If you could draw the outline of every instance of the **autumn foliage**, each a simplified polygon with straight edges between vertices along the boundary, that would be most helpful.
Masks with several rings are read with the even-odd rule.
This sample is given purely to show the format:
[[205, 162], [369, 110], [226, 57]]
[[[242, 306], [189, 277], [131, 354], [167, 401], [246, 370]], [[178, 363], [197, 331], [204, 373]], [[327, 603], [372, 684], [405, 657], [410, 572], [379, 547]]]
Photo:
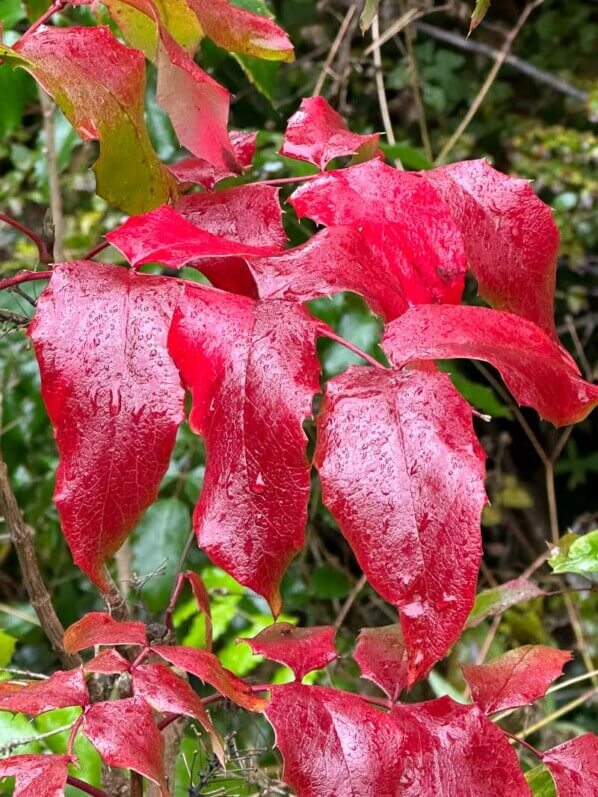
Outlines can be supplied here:
[[[463, 706], [446, 697], [423, 703], [401, 702], [401, 695], [426, 676], [458, 639], [472, 611], [481, 556], [480, 518], [485, 502], [485, 456], [474, 430], [473, 410], [434, 361], [466, 357], [495, 366], [515, 399], [557, 426], [576, 423], [598, 403], [598, 387], [586, 382], [555, 334], [553, 311], [558, 234], [550, 212], [527, 182], [502, 175], [483, 160], [458, 163], [415, 174], [384, 163], [376, 135], [356, 135], [320, 96], [305, 100], [289, 122], [281, 153], [317, 166], [287, 200], [299, 217], [313, 220], [319, 228], [306, 244], [288, 249], [277, 186], [266, 183], [217, 185], [250, 166], [256, 138], [227, 130], [229, 95], [192, 58], [203, 35], [244, 56], [291, 60], [293, 47], [275, 22], [222, 0], [104, 2], [128, 45], [124, 45], [105, 27], [34, 27], [12, 48], [0, 45], [1, 59], [29, 71], [54, 98], [82, 137], [101, 142], [95, 168], [98, 193], [131, 217], [105, 238], [127, 261], [125, 267], [87, 260], [54, 264], [29, 329], [39, 364], [43, 396], [60, 455], [54, 499], [73, 560], [100, 590], [107, 590], [105, 566], [155, 499], [182, 422], [205, 440], [207, 470], [193, 519], [198, 544], [214, 563], [267, 600], [275, 619], [281, 612], [280, 584], [286, 568], [304, 545], [312, 466], [319, 474], [323, 498], [373, 588], [399, 611], [399, 624], [361, 630], [353, 655], [363, 675], [386, 695], [375, 698], [302, 683], [303, 676], [337, 659], [333, 628], [297, 628], [277, 622], [248, 642], [253, 652], [289, 666], [297, 679], [290, 684], [253, 686], [224, 669], [210, 649], [193, 649], [154, 640], [142, 623], [89, 613], [68, 629], [63, 642], [68, 653], [85, 652], [84, 664], [39, 682], [1, 682], [0, 709], [33, 716], [57, 707], [78, 706], [82, 711], [64, 755], [15, 755], [0, 762], [0, 775], [15, 775], [17, 796], [57, 797], [76, 774], [75, 735], [85, 734], [108, 765], [137, 771], [167, 795], [162, 729], [181, 714], [199, 721], [220, 760], [226, 752], [203, 702], [180, 673], [185, 670], [243, 709], [264, 713], [275, 732], [287, 783], [302, 797], [517, 797], [531, 794], [511, 742], [489, 715], [542, 698], [571, 655], [538, 645], [518, 648], [490, 663], [463, 668], [473, 702]], [[340, 337], [309, 311], [306, 302], [342, 291], [358, 293], [386, 325], [379, 360], [370, 357], [323, 384], [316, 341]], [[598, 795], [598, 737], [588, 734], [541, 754], [561, 797]], [[188, 154], [173, 166], [160, 163], [142, 120], [146, 57], [158, 66], [158, 97]], [[129, 696], [97, 701], [88, 686], [97, 672], [131, 679]], [[176, 586], [173, 602], [187, 578], [209, 623], [209, 598], [197, 574], [189, 573]], [[304, 424], [316, 407], [316, 450], [309, 462]], [[461, 304], [468, 272], [477, 281], [480, 303]], [[172, 274], [186, 265], [202, 273], [210, 285]], [[139, 270], [149, 262], [168, 270], [159, 276]], [[329, 162], [350, 156], [350, 165], [329, 170]]]

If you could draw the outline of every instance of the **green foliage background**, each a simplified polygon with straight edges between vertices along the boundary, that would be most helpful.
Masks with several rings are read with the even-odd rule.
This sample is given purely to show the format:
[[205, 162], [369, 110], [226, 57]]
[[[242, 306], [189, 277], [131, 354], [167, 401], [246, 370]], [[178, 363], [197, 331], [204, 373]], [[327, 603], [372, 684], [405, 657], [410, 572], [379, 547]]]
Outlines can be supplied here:
[[[476, 116], [450, 154], [451, 160], [485, 156], [502, 170], [529, 178], [542, 198], [553, 207], [562, 234], [556, 313], [561, 336], [590, 379], [598, 375], [598, 222], [595, 205], [598, 194], [597, 77], [598, 26], [591, 22], [591, 5], [583, 0], [547, 0], [531, 16], [512, 48], [520, 59], [588, 96], [585, 102], [505, 64]], [[452, 1], [436, 12], [428, 1], [416, 6], [428, 14], [421, 21], [459, 37], [459, 46], [444, 43], [415, 24], [388, 41], [382, 48], [384, 82], [397, 144], [385, 146], [389, 158], [399, 158], [407, 168], [427, 168], [467, 112], [493, 61], [470, 45], [499, 49], [523, 6], [516, 1], [495, 1], [481, 27], [466, 40], [470, 5]], [[264, 603], [209, 563], [190, 539], [191, 515], [203, 478], [204, 456], [200, 442], [183, 426], [158, 504], [149, 509], [128, 545], [129, 595], [141, 620], [157, 620], [166, 605], [172, 578], [186, 552], [186, 564], [200, 571], [213, 598], [216, 651], [227, 667], [260, 680], [287, 678], [284, 668], [261, 663], [235, 638], [255, 634], [271, 621]], [[40, 395], [38, 369], [23, 331], [6, 326], [0, 332], [0, 442], [21, 507], [36, 531], [38, 552], [58, 611], [65, 625], [100, 605], [96, 591], [72, 565], [51, 500], [57, 453]], [[297, 47], [297, 63], [288, 66], [235, 58], [204, 41], [200, 62], [234, 93], [232, 128], [260, 129], [257, 157], [249, 179], [304, 174], [309, 168], [277, 155], [286, 119], [314, 89], [348, 6], [339, 0], [280, 0], [270, 7]], [[509, 406], [476, 369], [461, 363], [448, 366], [458, 388], [491, 422], [478, 421], [478, 431], [488, 455], [490, 504], [484, 516], [485, 567], [480, 578], [480, 590], [515, 578], [545, 552], [550, 533], [543, 468]], [[467, 631], [448, 659], [412, 695], [416, 700], [446, 693], [465, 699], [458, 662], [473, 661], [486, 644], [489, 657], [520, 644], [539, 642], [577, 648], [578, 657], [568, 674], [578, 674], [598, 659], [595, 572], [554, 574], [546, 564], [535, 575], [548, 590], [578, 589], [569, 596], [580, 625], [575, 630], [561, 594], [511, 608], [494, 627], [492, 617]], [[48, 179], [37, 89], [27, 74], [0, 65], [0, 209], [36, 229], [42, 228], [48, 201]], [[318, 483], [314, 481], [308, 543], [283, 582], [286, 619], [305, 625], [333, 623], [361, 573], [319, 498]], [[87, 169], [95, 155], [57, 112], [55, 122], [58, 164], [66, 218], [65, 251], [69, 258], [80, 257], [121, 219], [94, 194], [93, 174]], [[196, 784], [204, 772], [204, 793], [253, 794], [276, 783], [279, 774], [268, 731], [259, 718], [217, 710], [214, 717], [240, 752], [226, 782], [208, 777], [209, 763], [190, 729], [182, 746]], [[23, 589], [15, 556], [0, 518], [0, 665], [48, 672], [57, 664], [35, 621]], [[322, 92], [358, 132], [383, 129], [371, 55], [363, 55], [372, 37], [361, 33], [356, 12], [325, 76]], [[598, 526], [597, 414], [574, 429], [556, 466], [556, 491], [561, 532], [585, 533]], [[341, 295], [314, 303], [314, 310], [346, 337], [375, 354], [381, 325], [355, 296]], [[366, 586], [355, 600], [339, 634], [340, 651], [349, 652], [359, 627], [396, 622], [396, 613]], [[598, 726], [595, 698], [542, 729], [532, 740], [542, 748]], [[69, 723], [68, 711], [50, 713], [32, 723], [0, 713], [0, 746]], [[30, 242], [8, 227], [0, 226], [0, 270], [5, 273], [34, 264], [36, 253]], [[154, 100], [155, 77], [150, 68], [147, 101], [151, 135], [162, 159], [174, 160], [178, 148], [167, 119]], [[189, 596], [174, 615], [180, 642], [201, 645], [205, 628]], [[0, 0], [4, 41], [10, 45], [28, 25], [22, 0]], [[512, 718], [514, 732], [558, 708], [588, 687], [583, 684]], [[353, 690], [367, 689], [350, 660], [344, 659], [316, 678]], [[328, 341], [321, 350], [326, 375], [337, 373], [353, 361], [353, 355]], [[2, 296], [2, 307], [30, 317], [39, 287]], [[557, 443], [557, 432], [526, 411], [525, 418], [548, 452]], [[386, 31], [410, 6], [389, 0], [380, 7], [381, 28]], [[98, 781], [100, 764], [89, 745], [81, 751], [85, 778]], [[299, 243], [309, 234], [288, 209], [284, 220], [292, 243]], [[528, 776], [538, 796], [553, 793], [549, 776], [534, 769]], [[63, 24], [93, 24], [91, 11], [81, 8], [61, 15]], [[190, 781], [181, 755], [178, 795], [185, 795]], [[60, 750], [64, 734], [28, 746]], [[259, 773], [253, 773], [254, 747], [266, 750]], [[422, 134], [424, 120], [432, 151], [426, 151]]]

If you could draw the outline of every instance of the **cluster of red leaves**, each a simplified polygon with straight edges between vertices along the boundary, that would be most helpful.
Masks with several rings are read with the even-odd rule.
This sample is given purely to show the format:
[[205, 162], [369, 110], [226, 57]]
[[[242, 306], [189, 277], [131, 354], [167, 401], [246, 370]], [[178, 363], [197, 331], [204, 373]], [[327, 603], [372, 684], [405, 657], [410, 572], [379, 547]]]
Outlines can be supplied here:
[[[102, 589], [105, 565], [155, 498], [185, 412], [185, 391], [191, 394], [190, 426], [207, 443], [206, 473], [193, 521], [199, 544], [212, 561], [268, 600], [275, 616], [281, 609], [279, 582], [304, 540], [311, 477], [303, 425], [321, 388], [316, 338], [337, 335], [308, 312], [305, 302], [341, 291], [356, 291], [386, 323], [382, 347], [390, 365], [356, 365], [327, 383], [317, 425], [315, 461], [326, 502], [374, 589], [399, 610], [400, 627], [363, 630], [355, 655], [363, 674], [389, 694], [387, 714], [356, 695], [297, 683], [273, 688], [265, 712], [276, 731], [288, 782], [305, 797], [384, 795], [529, 794], [510, 744], [485, 714], [539, 698], [569, 655], [536, 648], [517, 650], [495, 663], [465, 670], [475, 703], [464, 707], [444, 698], [421, 705], [394, 704], [401, 691], [427, 675], [460, 635], [473, 605], [481, 553], [480, 517], [485, 501], [483, 452], [474, 433], [471, 408], [432, 361], [464, 357], [487, 361], [497, 368], [515, 398], [557, 425], [576, 423], [598, 403], [598, 387], [586, 383], [556, 336], [552, 315], [558, 235], [551, 214], [526, 183], [500, 174], [483, 161], [459, 163], [422, 173], [401, 172], [384, 163], [375, 136], [356, 136], [320, 97], [305, 101], [290, 122], [281, 152], [321, 169], [288, 199], [296, 212], [323, 227], [305, 245], [287, 249], [276, 188], [255, 183], [214, 192], [216, 182], [250, 164], [254, 138], [227, 133], [228, 94], [198, 68], [190, 56], [203, 32], [224, 46], [248, 55], [291, 54], [285, 36], [271, 21], [232, 7], [226, 0], [190, 2], [199, 32], [189, 41], [166, 26], [152, 0], [135, 0], [124, 16], [106, 1], [125, 36], [158, 64], [158, 95], [192, 156], [169, 172], [157, 162], [138, 214], [106, 237], [128, 259], [131, 269], [88, 261], [55, 264], [30, 328], [41, 372], [43, 397], [55, 431], [60, 457], [54, 498], [74, 561]], [[129, 672], [134, 696], [106, 703], [89, 703], [83, 671], [56, 675], [42, 685], [2, 685], [0, 707], [32, 714], [65, 704], [83, 707], [81, 727], [109, 764], [137, 770], [166, 790], [161, 763], [161, 739], [151, 711], [195, 716], [220, 744], [196, 694], [162, 663], [130, 663], [107, 650], [86, 665], [87, 672]], [[131, 110], [123, 122], [114, 108], [134, 107], [139, 118], [143, 77], [135, 51], [112, 43], [106, 29], [41, 29], [23, 39], [10, 53], [71, 108], [80, 109], [89, 51], [99, 49], [105, 72], [114, 63], [138, 75], [134, 86], [113, 72], [103, 106], [96, 98], [74, 122], [84, 136], [102, 140], [97, 179], [128, 165], [111, 159], [109, 129], [125, 138], [137, 124]], [[192, 673], [243, 707], [257, 709], [264, 703], [208, 653], [174, 646], [147, 646], [143, 626], [90, 614], [66, 633], [67, 649], [127, 643]], [[276, 625], [251, 643], [254, 650], [290, 665], [298, 678], [336, 657], [330, 629], [294, 630]], [[583, 737], [544, 755], [562, 797], [597, 778], [582, 769], [596, 748], [596, 737]], [[38, 790], [37, 780], [64, 784], [72, 747], [65, 756], [3, 761], [1, 773], [18, 775], [21, 796]], [[179, 270], [185, 264], [202, 272], [213, 285], [138, 272], [149, 261]], [[461, 306], [466, 271], [470, 270], [490, 308]], [[140, 29], [127, 27], [137, 13], [154, 22], [153, 32], [139, 43]], [[354, 154], [363, 163], [325, 171], [331, 159]], [[203, 185], [204, 192], [181, 197], [180, 185]], [[196, 583], [196, 594], [205, 611], [208, 598]], [[65, 63], [77, 66], [65, 80]], [[189, 96], [197, 113], [188, 117]]]

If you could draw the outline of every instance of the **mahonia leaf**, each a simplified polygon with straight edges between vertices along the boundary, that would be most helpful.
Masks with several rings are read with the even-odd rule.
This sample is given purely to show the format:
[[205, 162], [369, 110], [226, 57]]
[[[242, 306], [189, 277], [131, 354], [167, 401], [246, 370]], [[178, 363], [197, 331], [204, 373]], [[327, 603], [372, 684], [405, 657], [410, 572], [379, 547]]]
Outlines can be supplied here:
[[549, 750], [544, 753], [543, 760], [555, 781], [558, 797], [596, 797], [598, 793], [598, 736], [587, 733]]
[[315, 459], [320, 475], [324, 502], [335, 516], [372, 586], [399, 610], [409, 665], [408, 686], [423, 677], [458, 637], [473, 605], [481, 552], [480, 517], [485, 500], [484, 483], [484, 455], [472, 428], [471, 410], [445, 374], [412, 370], [399, 373], [355, 366], [328, 382], [323, 410], [318, 417], [318, 441]]
[[[208, 190], [212, 189], [217, 182], [237, 174], [227, 169], [220, 169], [201, 158], [190, 157], [184, 158], [169, 166], [170, 171], [182, 187], [198, 183]], [[230, 131], [229, 136], [237, 165], [245, 171], [251, 167], [256, 147], [257, 133], [248, 133], [240, 131]]]
[[434, 359], [469, 358], [484, 360], [497, 368], [518, 403], [534, 407], [540, 415], [557, 426], [568, 425], [584, 419], [598, 403], [598, 386], [583, 381], [573, 360], [566, 350], [534, 324], [515, 315], [486, 308], [462, 306], [456, 307], [427, 305], [411, 308], [387, 327], [383, 342], [383, 348], [393, 363], [399, 367], [411, 361]]
[[69, 671], [58, 671], [51, 675], [47, 680], [30, 682], [26, 685], [19, 685], [8, 682], [0, 682], [0, 710], [15, 713], [22, 713], [33, 716], [55, 709], [73, 706], [85, 706], [90, 702], [83, 671], [80, 667]]
[[279, 584], [287, 564], [303, 545], [310, 488], [310, 478], [303, 421], [312, 414], [312, 398], [319, 390], [319, 367], [315, 346], [318, 324], [302, 307], [279, 301], [258, 302], [205, 287], [188, 285], [175, 312], [169, 338], [169, 349], [192, 396], [191, 428], [206, 439], [207, 461], [202, 492], [194, 514], [194, 524], [199, 544], [213, 561], [240, 582], [267, 598], [275, 615], [280, 611]]
[[112, 648], [108, 648], [103, 650], [83, 665], [84, 672], [88, 672], [102, 674], [119, 674], [128, 670], [130, 663], [116, 650]]
[[329, 171], [299, 187], [288, 199], [300, 218], [306, 216], [325, 226], [347, 225], [362, 228], [374, 256], [395, 280], [409, 304], [436, 302], [460, 302], [467, 265], [461, 234], [445, 203], [423, 175], [397, 170], [377, 159], [345, 169]]
[[206, 231], [188, 221], [172, 207], [165, 205], [150, 212], [129, 218], [122, 226], [106, 235], [106, 239], [124, 255], [135, 269], [146, 263], [159, 262], [171, 268], [180, 268], [189, 263], [199, 268], [203, 266], [200, 258], [225, 258], [232, 255], [269, 254], [273, 248], [268, 246], [263, 247], [240, 243]]
[[311, 163], [323, 171], [329, 162], [337, 157], [359, 153], [362, 161], [372, 157], [377, 149], [379, 141], [379, 133], [361, 135], [351, 132], [343, 118], [320, 96], [303, 99], [298, 111], [289, 119], [280, 151], [282, 155]]
[[487, 714], [526, 705], [544, 696], [551, 683], [562, 674], [563, 667], [573, 657], [569, 651], [563, 651], [541, 645], [526, 645], [510, 651], [487, 663], [476, 665], [462, 665], [463, 676], [470, 689], [473, 701]]
[[457, 163], [426, 172], [425, 177], [443, 198], [461, 232], [469, 265], [478, 283], [479, 294], [495, 308], [516, 314], [538, 325], [549, 335], [555, 336], [553, 309], [559, 234], [550, 208], [538, 198], [527, 180], [510, 177], [494, 169], [484, 159]]
[[391, 625], [382, 627], [361, 629], [353, 657], [360, 667], [361, 675], [379, 686], [393, 702], [397, 700], [401, 692], [406, 688], [408, 681], [408, 670], [405, 646], [400, 625]]
[[271, 699], [266, 710], [266, 715], [276, 734], [276, 742], [284, 761], [284, 779], [300, 797], [335, 797], [397, 797], [400, 792], [398, 784], [400, 763], [397, 757], [398, 743], [397, 729], [389, 716], [370, 706], [358, 696], [330, 688], [293, 683], [288, 685], [273, 687]]
[[290, 62], [294, 60], [293, 46], [285, 32], [271, 19], [235, 5], [227, 0], [188, 0], [190, 6], [197, 16], [205, 34], [220, 47], [228, 51], [263, 59]]
[[164, 740], [154, 721], [151, 708], [142, 698], [135, 697], [110, 701], [93, 703], [85, 712], [83, 722], [84, 733], [98, 751], [104, 762], [110, 766], [133, 770], [151, 780], [159, 786], [162, 797], [169, 797], [164, 775]]
[[127, 213], [138, 213], [160, 205], [174, 195], [175, 183], [167, 169], [159, 161], [152, 147], [143, 117], [143, 107], [145, 88], [145, 62], [142, 53], [125, 47], [117, 41], [107, 27], [79, 27], [65, 28], [41, 26], [38, 30], [20, 40], [13, 50], [0, 46], [0, 57], [26, 69], [55, 100], [84, 140], [99, 139], [100, 155], [94, 166], [98, 193], [108, 201]]
[[223, 695], [238, 705], [251, 711], [262, 711], [265, 705], [265, 701], [252, 692], [249, 686], [228, 670], [223, 667], [215, 656], [207, 651], [178, 646], [154, 646], [152, 650], [170, 663], [188, 672], [212, 686]]
[[288, 623], [278, 622], [267, 627], [254, 637], [236, 640], [248, 644], [255, 655], [263, 655], [267, 658], [283, 664], [289, 667], [297, 680], [301, 680], [305, 675], [314, 670], [323, 668], [328, 664], [336, 659], [338, 655], [334, 644], [335, 630], [332, 626], [315, 626], [307, 628], [298, 628]]
[[363, 232], [367, 226], [375, 236], [373, 225], [365, 224], [358, 229], [352, 226], [337, 226], [321, 230], [304, 244], [272, 256], [246, 258], [262, 299], [284, 299], [289, 301], [302, 302], [344, 291], [352, 291], [364, 297], [374, 311], [389, 321], [404, 313], [408, 304], [395, 275], [386, 269], [383, 260], [375, 257], [368, 243], [369, 236]]
[[523, 577], [512, 580], [501, 585], [484, 590], [478, 593], [474, 607], [467, 622], [467, 628], [475, 627], [488, 617], [500, 615], [513, 606], [545, 595], [545, 592], [534, 583]]
[[16, 777], [16, 785], [13, 797], [63, 797], [68, 773], [68, 766], [73, 760], [71, 756], [65, 755], [41, 755], [30, 754], [12, 756], [0, 761], [0, 778], [12, 776]]
[[133, 273], [122, 268], [91, 262], [72, 262], [55, 267], [49, 284], [40, 298], [30, 329], [41, 373], [43, 399], [54, 428], [60, 458], [54, 498], [74, 561], [101, 589], [106, 587], [102, 565], [119, 548], [144, 511], [155, 499], [160, 482], [166, 470], [178, 427], [184, 416], [184, 392], [176, 368], [166, 350], [167, 332], [180, 288], [175, 280]]
[[220, 761], [224, 764], [225, 757], [221, 739], [211, 722], [201, 700], [188, 683], [163, 664], [143, 664], [136, 667], [133, 673], [133, 686], [135, 695], [144, 699], [153, 709], [162, 713], [170, 713], [188, 716], [196, 718], [210, 735], [212, 739], [214, 750]]
[[101, 612], [89, 612], [69, 627], [65, 632], [63, 642], [66, 652], [72, 653], [98, 645], [132, 645], [147, 646], [146, 626], [142, 623], [137, 621], [117, 621], [108, 614]]
[[402, 770], [399, 779], [401, 797], [482, 797], [531, 797], [531, 793], [520, 770], [517, 755], [500, 729], [487, 719], [476, 706], [467, 706], [456, 703], [447, 696], [426, 703], [394, 706], [391, 713], [400, 733], [400, 747], [398, 754]]

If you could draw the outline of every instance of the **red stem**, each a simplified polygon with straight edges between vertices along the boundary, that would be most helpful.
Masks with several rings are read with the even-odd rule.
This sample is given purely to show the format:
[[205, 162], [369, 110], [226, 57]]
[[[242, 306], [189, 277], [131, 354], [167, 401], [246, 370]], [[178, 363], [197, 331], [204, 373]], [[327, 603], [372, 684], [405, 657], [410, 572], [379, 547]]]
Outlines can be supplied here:
[[16, 220], [3, 213], [0, 213], [0, 221], [4, 222], [23, 233], [33, 241], [37, 247], [40, 261], [41, 262], [46, 264], [52, 262], [52, 257], [47, 248], [46, 244], [43, 239], [29, 228]]
[[93, 797], [111, 797], [103, 790], [86, 783], [75, 776], [68, 775], [66, 783]]
[[321, 335], [343, 346], [347, 349], [366, 361], [369, 364], [379, 369], [387, 370], [386, 366], [377, 361], [377, 360], [354, 344], [338, 335], [331, 328], [324, 324], [318, 326]]
[[102, 251], [110, 246], [110, 244], [107, 240], [94, 247], [85, 254], [82, 259], [85, 260], [91, 260], [98, 254]]
[[543, 753], [534, 747], [529, 743], [525, 740], [501, 728], [504, 734], [513, 740], [527, 749], [536, 757], [540, 760], [543, 760]]
[[67, 748], [67, 755], [72, 756], [76, 736], [79, 729], [83, 721], [84, 714], [82, 712], [72, 727], [69, 736]]
[[259, 184], [266, 185], [275, 185], [273, 186], [307, 182], [321, 176], [320, 172], [315, 174], [293, 177], [277, 178], [267, 179], [259, 181], [254, 181], [253, 185]]
[[43, 279], [47, 279], [51, 277], [53, 271], [47, 270], [49, 271], [40, 271], [36, 272], [28, 271], [24, 271], [0, 281], [0, 290], [4, 290], [23, 283]]
[[173, 590], [165, 613], [164, 624], [169, 631], [173, 632], [173, 626], [172, 617], [178, 598], [186, 580], [184, 573], [178, 573], [176, 582]]
[[65, 0], [56, 0], [50, 6], [26, 31], [21, 38], [21, 41], [31, 34], [47, 21], [56, 13], [62, 10], [69, 3]]

